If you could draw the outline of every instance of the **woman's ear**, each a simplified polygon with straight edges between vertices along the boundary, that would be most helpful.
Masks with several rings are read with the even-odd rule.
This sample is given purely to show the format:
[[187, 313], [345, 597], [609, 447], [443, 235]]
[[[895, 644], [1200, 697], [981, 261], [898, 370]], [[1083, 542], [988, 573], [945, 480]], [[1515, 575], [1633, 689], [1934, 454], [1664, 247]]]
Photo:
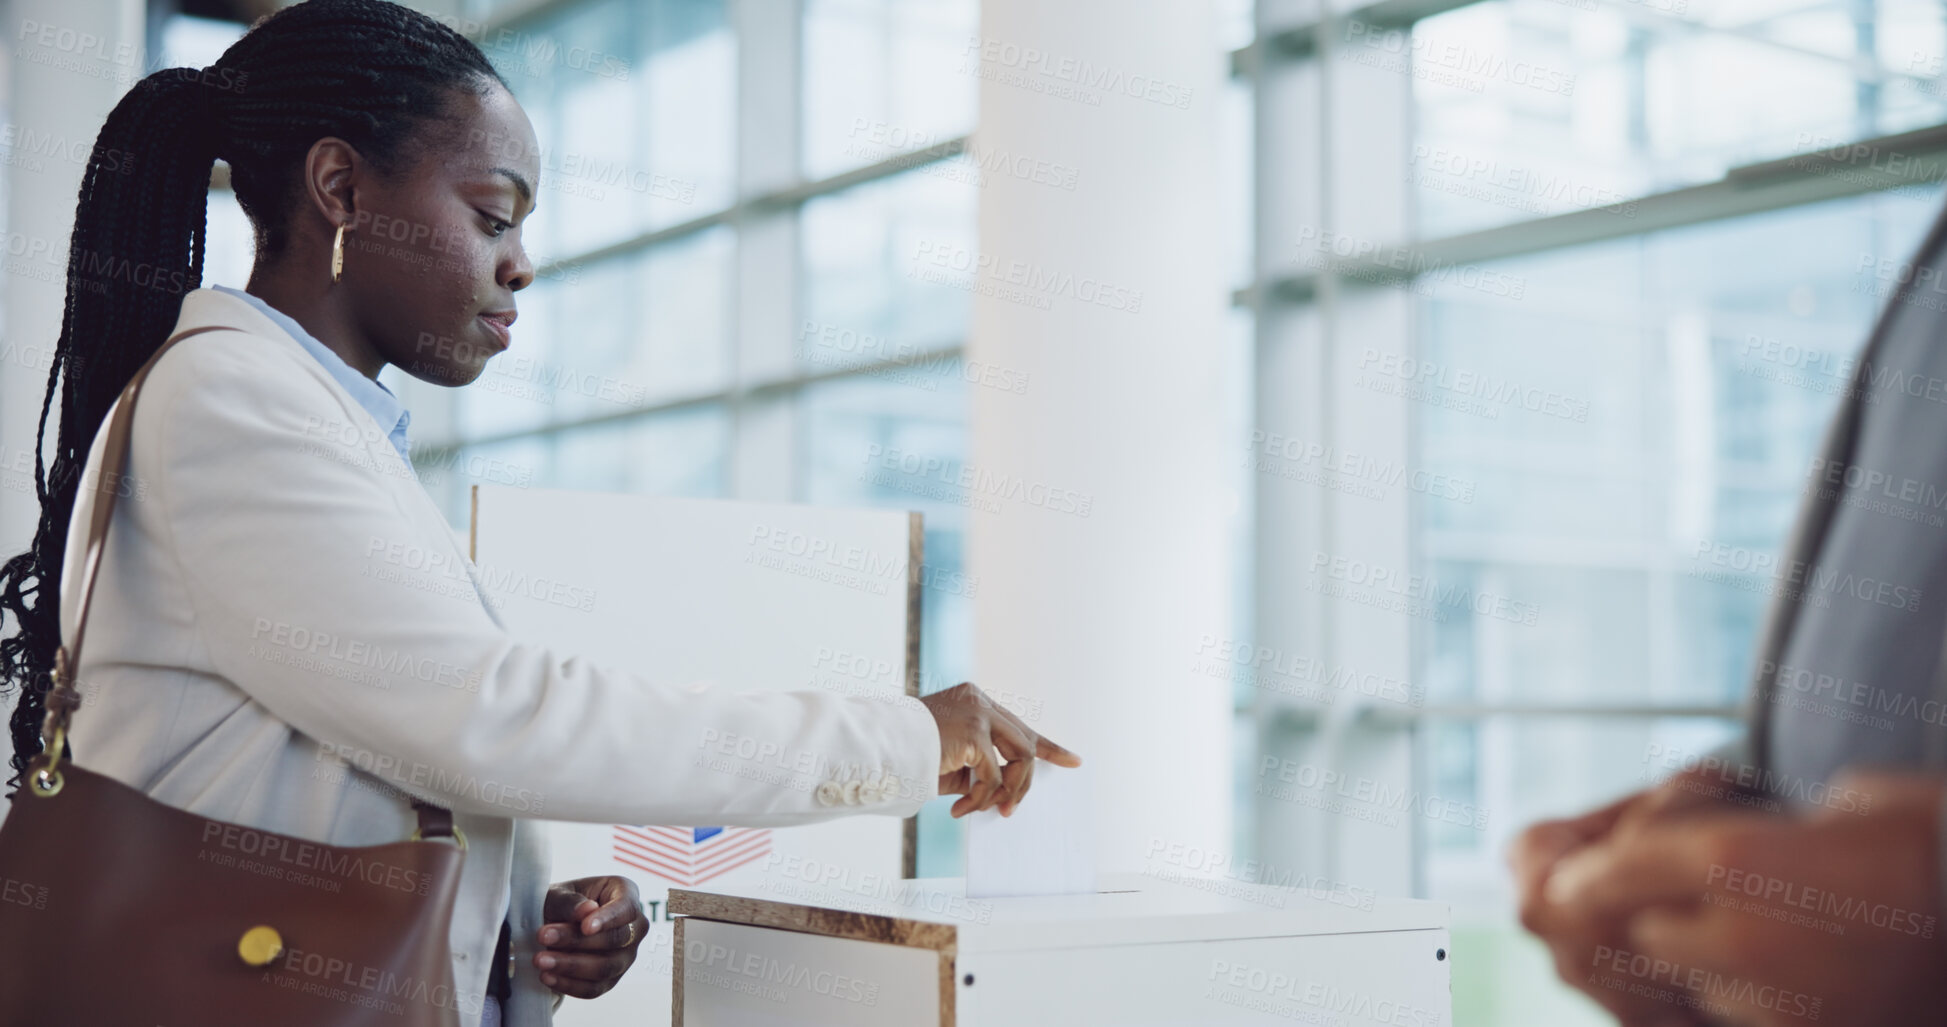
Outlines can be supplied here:
[[362, 157], [351, 144], [337, 137], [325, 137], [315, 142], [307, 153], [304, 169], [304, 193], [308, 202], [303, 207], [316, 212], [330, 229], [343, 224], [355, 227], [358, 212], [354, 196], [354, 183], [362, 166]]

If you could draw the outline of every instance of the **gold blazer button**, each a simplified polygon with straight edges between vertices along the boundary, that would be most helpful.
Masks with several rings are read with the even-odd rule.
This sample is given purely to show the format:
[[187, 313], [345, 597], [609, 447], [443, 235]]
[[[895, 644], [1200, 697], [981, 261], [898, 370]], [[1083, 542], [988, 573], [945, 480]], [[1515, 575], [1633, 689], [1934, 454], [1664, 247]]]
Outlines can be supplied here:
[[238, 944], [238, 953], [245, 964], [255, 967], [264, 967], [275, 961], [283, 952], [283, 944], [280, 933], [272, 927], [259, 925], [251, 928], [242, 935]]

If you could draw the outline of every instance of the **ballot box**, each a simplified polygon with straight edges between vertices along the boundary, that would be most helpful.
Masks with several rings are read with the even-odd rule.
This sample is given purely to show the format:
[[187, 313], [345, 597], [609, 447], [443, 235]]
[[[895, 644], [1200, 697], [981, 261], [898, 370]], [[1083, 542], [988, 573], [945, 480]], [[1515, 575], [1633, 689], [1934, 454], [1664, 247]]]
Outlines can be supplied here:
[[1276, 888], [1224, 879], [1201, 880], [1135, 874], [1102, 874], [1094, 893], [993, 899], [968, 899], [961, 879], [872, 880], [840, 873], [771, 877], [754, 889], [670, 890], [668, 901], [675, 923], [672, 1017], [678, 1027], [824, 1027], [999, 1027], [1003, 1025], [1166, 1025], [1317, 1024], [1329, 1027], [1435, 1027], [1450, 1024], [1449, 912], [1443, 903]]

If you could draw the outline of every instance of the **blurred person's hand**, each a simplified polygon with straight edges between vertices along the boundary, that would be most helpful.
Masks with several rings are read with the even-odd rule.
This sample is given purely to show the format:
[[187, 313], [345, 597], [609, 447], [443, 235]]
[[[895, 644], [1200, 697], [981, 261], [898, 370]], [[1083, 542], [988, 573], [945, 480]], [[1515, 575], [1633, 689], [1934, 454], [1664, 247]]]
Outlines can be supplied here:
[[920, 699], [934, 716], [940, 732], [941, 760], [938, 793], [961, 795], [949, 811], [954, 818], [998, 805], [1003, 816], [1010, 816], [1030, 788], [1036, 756], [1062, 767], [1080, 767], [1081, 757], [1039, 735], [1013, 713], [998, 704], [972, 683], [966, 682]]
[[1627, 940], [1623, 918], [1599, 915], [1589, 907], [1553, 901], [1548, 885], [1559, 866], [1568, 858], [1657, 824], [1709, 810], [1728, 814], [1739, 807], [1725, 800], [1728, 792], [1717, 767], [1693, 769], [1579, 817], [1535, 823], [1518, 836], [1507, 854], [1516, 884], [1520, 923], [1547, 945], [1561, 979], [1593, 999], [1627, 1027], [1690, 1027], [1711, 1022], [1680, 1007], [1599, 984], [1594, 963], [1600, 951], [1621, 949]]
[[640, 943], [650, 929], [634, 882], [622, 876], [596, 876], [551, 884], [544, 899], [543, 924], [536, 932], [542, 948], [533, 958], [545, 985], [560, 994], [592, 999], [611, 990], [634, 963]]
[[1940, 809], [1947, 782], [1932, 775], [1841, 773], [1831, 786], [1870, 798], [1850, 811], [1828, 806], [1793, 818], [1719, 813], [1652, 824], [1562, 860], [1546, 890], [1550, 905], [1579, 909], [1592, 921], [1626, 921], [1622, 944], [1579, 970], [1657, 996], [1661, 1005], [1705, 1010], [1719, 1021], [1763, 1027], [1821, 1022], [1857, 1027], [1889, 1027], [1931, 1021], [1947, 1003], [1947, 949], [1940, 927]]

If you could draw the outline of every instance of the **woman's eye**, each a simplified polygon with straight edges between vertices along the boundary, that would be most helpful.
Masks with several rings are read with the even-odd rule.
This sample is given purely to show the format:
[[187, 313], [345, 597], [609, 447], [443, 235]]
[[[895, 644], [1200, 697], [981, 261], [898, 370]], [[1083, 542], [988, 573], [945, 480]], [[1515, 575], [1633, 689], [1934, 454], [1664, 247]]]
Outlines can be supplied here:
[[482, 216], [489, 228], [492, 236], [498, 237], [512, 227], [512, 223], [483, 213]]

